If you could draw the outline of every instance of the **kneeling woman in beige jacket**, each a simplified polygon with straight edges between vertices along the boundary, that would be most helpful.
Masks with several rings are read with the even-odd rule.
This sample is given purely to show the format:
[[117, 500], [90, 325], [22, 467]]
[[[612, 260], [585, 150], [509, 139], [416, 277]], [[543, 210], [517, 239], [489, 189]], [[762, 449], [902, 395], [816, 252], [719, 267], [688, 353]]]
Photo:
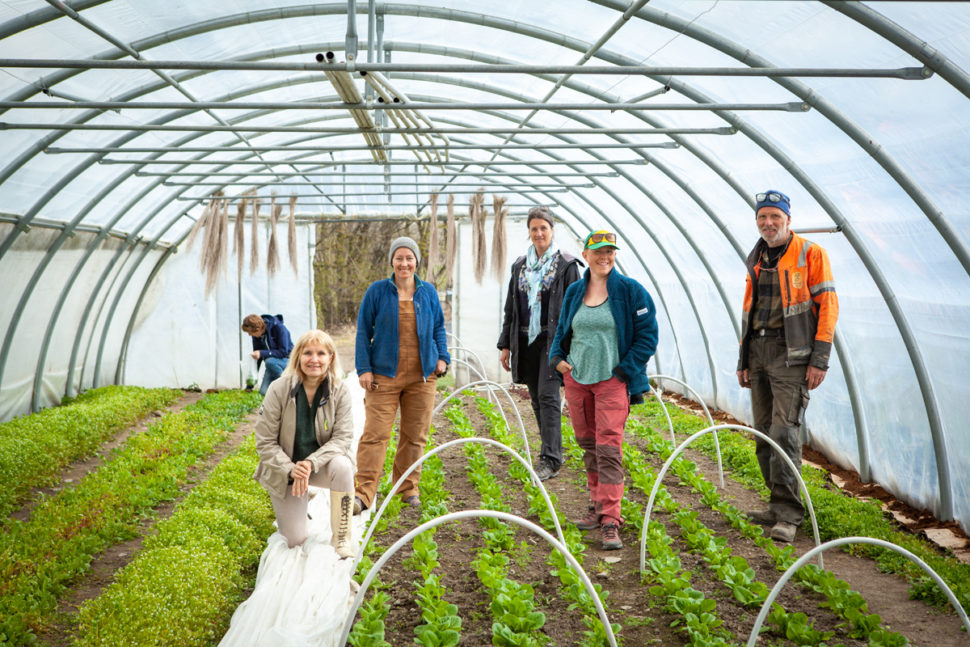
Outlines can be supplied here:
[[352, 452], [353, 425], [350, 391], [340, 378], [340, 367], [332, 337], [319, 330], [311, 330], [301, 336], [290, 354], [287, 366], [280, 379], [273, 381], [264, 397], [255, 431], [259, 462], [254, 477], [270, 493], [279, 531], [286, 538], [289, 548], [301, 545], [307, 537], [307, 492], [309, 484], [330, 489], [332, 544], [341, 559], [355, 555], [350, 540], [350, 523], [354, 485], [354, 456]]

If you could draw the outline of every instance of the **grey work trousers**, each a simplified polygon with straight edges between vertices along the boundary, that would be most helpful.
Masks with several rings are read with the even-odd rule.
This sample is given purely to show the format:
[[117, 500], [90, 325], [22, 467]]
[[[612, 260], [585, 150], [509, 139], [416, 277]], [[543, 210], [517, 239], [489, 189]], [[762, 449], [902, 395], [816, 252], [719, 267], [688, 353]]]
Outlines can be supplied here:
[[539, 456], [544, 457], [551, 463], [554, 469], [559, 469], [563, 461], [561, 426], [561, 385], [559, 376], [549, 364], [549, 360], [546, 350], [546, 335], [540, 335], [530, 346], [526, 337], [521, 337], [519, 346], [522, 356], [518, 362], [520, 377], [524, 379], [529, 392], [531, 405], [538, 424], [541, 441]]
[[[288, 485], [284, 499], [271, 494], [271, 499], [277, 522], [279, 532], [285, 537], [290, 548], [303, 544], [307, 537], [307, 510], [309, 497], [307, 492], [300, 496], [292, 496], [292, 486]], [[351, 460], [345, 456], [339, 455], [333, 457], [322, 469], [310, 476], [309, 485], [327, 488], [334, 492], [354, 492], [354, 475]]]
[[[778, 336], [752, 337], [749, 352], [749, 367], [754, 427], [767, 435], [781, 447], [796, 467], [800, 469], [802, 444], [800, 432], [809, 398], [806, 377], [807, 366], [786, 366], [787, 352], [784, 335]], [[769, 508], [774, 514], [776, 520], [801, 525], [805, 511], [801, 499], [798, 480], [773, 447], [759, 437], [756, 441], [756, 454], [765, 483], [770, 491]]]

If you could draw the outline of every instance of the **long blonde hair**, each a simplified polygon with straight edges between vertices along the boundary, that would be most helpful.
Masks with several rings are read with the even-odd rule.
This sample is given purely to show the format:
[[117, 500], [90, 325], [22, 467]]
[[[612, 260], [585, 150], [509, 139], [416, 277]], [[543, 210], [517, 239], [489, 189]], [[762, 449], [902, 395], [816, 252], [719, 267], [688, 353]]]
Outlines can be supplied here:
[[333, 339], [324, 331], [317, 329], [313, 329], [302, 334], [295, 344], [290, 354], [287, 366], [283, 373], [284, 377], [297, 376], [302, 383], [307, 379], [300, 365], [300, 359], [306, 347], [312, 345], [316, 345], [321, 347], [332, 355], [330, 364], [326, 373], [332, 387], [340, 381], [342, 373], [340, 362]]

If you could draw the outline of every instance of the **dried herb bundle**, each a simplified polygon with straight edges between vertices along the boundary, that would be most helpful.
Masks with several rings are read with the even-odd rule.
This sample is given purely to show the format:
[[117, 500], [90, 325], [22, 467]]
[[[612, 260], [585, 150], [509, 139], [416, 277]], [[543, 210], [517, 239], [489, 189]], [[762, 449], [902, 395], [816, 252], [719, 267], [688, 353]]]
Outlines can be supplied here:
[[496, 279], [501, 282], [504, 273], [507, 253], [507, 246], [506, 231], [504, 221], [509, 209], [505, 205], [507, 201], [506, 197], [493, 195], [493, 206], [494, 216], [491, 261], [491, 270]]
[[425, 275], [425, 280], [433, 282], [435, 268], [438, 264], [439, 250], [439, 237], [437, 213], [439, 193], [431, 193], [431, 200], [430, 230], [429, 235], [429, 245]]

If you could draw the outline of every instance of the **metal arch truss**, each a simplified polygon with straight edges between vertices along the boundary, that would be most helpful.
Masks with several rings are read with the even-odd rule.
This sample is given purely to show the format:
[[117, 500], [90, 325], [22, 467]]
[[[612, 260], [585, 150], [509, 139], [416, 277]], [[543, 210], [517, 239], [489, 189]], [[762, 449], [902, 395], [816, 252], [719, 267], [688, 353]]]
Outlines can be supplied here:
[[[800, 74], [808, 77], [812, 71], [773, 68], [763, 59], [713, 32], [638, 3], [634, 16], [669, 28], [750, 64], [753, 68], [740, 68], [736, 74], [769, 76], [808, 102], [871, 155], [913, 199], [939, 232], [966, 270], [970, 273], [970, 256], [962, 242], [926, 194], [878, 144], [830, 104], [790, 77]], [[837, 223], [864, 264], [888, 306], [912, 361], [927, 413], [934, 444], [941, 495], [941, 518], [952, 519], [952, 496], [946, 442], [932, 381], [905, 314], [898, 305], [892, 290], [863, 241], [832, 202], [804, 171], [758, 131], [727, 111], [717, 113], [791, 172]], [[452, 20], [471, 22], [528, 36], [582, 51], [585, 46], [578, 41], [544, 29], [472, 12], [420, 7], [421, 15]], [[212, 21], [204, 29], [212, 30], [239, 24], [296, 16], [308, 13], [315, 15], [338, 14], [347, 11], [343, 3], [239, 14]], [[119, 47], [115, 57], [132, 55], [133, 51], [80, 19], [75, 10], [98, 3], [92, 2], [35, 11], [19, 21], [0, 26], [0, 32], [15, 33], [55, 17], [63, 11]], [[914, 51], [918, 47], [911, 36], [870, 10], [852, 4], [843, 12], [872, 30]], [[927, 66], [905, 72], [904, 76], [925, 78], [931, 70], [940, 69], [948, 82], [967, 94], [967, 76], [938, 53], [925, 48], [917, 50]], [[138, 46], [144, 49], [200, 32], [199, 25], [190, 26], [141, 41]], [[0, 257], [50, 197], [49, 192], [32, 209], [0, 247]], [[715, 171], [746, 200], [748, 192], [693, 146], [688, 149]], [[415, 5], [376, 5], [382, 15], [418, 15]], [[571, 66], [552, 66], [546, 71], [561, 73], [598, 73], [593, 67]], [[608, 52], [596, 53], [597, 58], [631, 67], [634, 62]], [[685, 83], [675, 79], [672, 83], [683, 94], [700, 101], [705, 99]], [[3, 179], [38, 152], [26, 152], [4, 170]], [[649, 68], [642, 73], [652, 76], [661, 72], [689, 75], [692, 69]], [[58, 191], [81, 172], [84, 166], [64, 176], [52, 189]], [[591, 0], [599, 4], [619, 10], [631, 9], [616, 0]], [[863, 406], [849, 384], [853, 408]], [[185, 93], [175, 80], [164, 75], [165, 83]], [[65, 80], [71, 73], [59, 72], [47, 78]], [[228, 130], [248, 144], [239, 134], [244, 128], [233, 127]], [[708, 209], [693, 195], [689, 196], [710, 216]], [[865, 419], [856, 415], [856, 425]], [[54, 133], [43, 140], [57, 139]], [[29, 89], [24, 96], [35, 93]]]

